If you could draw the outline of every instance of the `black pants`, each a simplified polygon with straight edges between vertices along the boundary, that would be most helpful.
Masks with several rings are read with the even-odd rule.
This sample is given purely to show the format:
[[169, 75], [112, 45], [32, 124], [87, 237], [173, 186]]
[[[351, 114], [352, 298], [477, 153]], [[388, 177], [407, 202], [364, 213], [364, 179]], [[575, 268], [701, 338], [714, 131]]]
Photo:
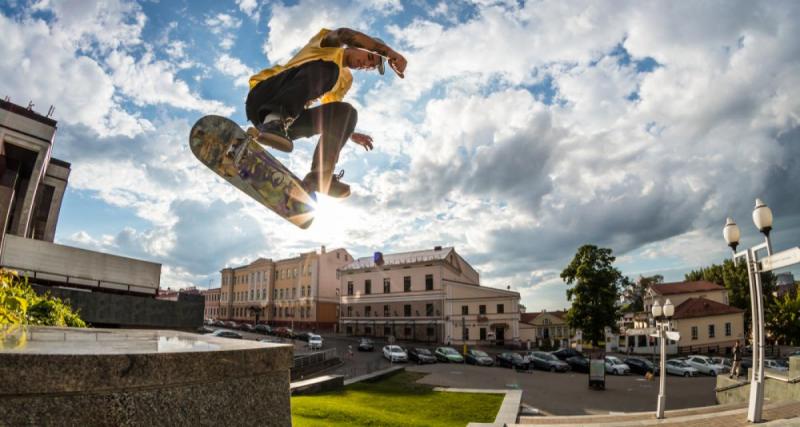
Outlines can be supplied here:
[[337, 163], [340, 152], [354, 131], [357, 120], [357, 112], [350, 104], [343, 102], [333, 102], [306, 109], [305, 106], [308, 101], [317, 99], [332, 88], [338, 79], [339, 69], [335, 63], [320, 60], [306, 63], [300, 66], [288, 69], [261, 82], [249, 92], [246, 103], [247, 118], [256, 125], [260, 124], [268, 113], [275, 112], [286, 118], [296, 118], [287, 131], [292, 140], [319, 134], [320, 138], [315, 151], [310, 173], [316, 174], [326, 187]]

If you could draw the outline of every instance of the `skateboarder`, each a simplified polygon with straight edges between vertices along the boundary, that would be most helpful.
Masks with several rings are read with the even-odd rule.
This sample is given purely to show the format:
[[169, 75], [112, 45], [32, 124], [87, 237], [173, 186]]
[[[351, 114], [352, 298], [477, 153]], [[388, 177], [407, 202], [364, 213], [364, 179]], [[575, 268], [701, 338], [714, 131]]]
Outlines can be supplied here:
[[[388, 63], [399, 77], [403, 78], [407, 62], [405, 58], [380, 40], [347, 28], [334, 30], [322, 29], [296, 54], [284, 65], [277, 65], [263, 70], [249, 79], [250, 89], [246, 102], [247, 117], [256, 127], [247, 131], [261, 143], [285, 152], [293, 151], [293, 140], [320, 134], [310, 171], [301, 182], [307, 193], [320, 192], [336, 198], [349, 197], [350, 186], [340, 181], [343, 172], [334, 176], [334, 170], [341, 150], [349, 138], [369, 151], [373, 148], [372, 137], [354, 131], [358, 115], [354, 107], [342, 100], [353, 83], [350, 69], [365, 70], [377, 69], [380, 74], [384, 74], [384, 59], [388, 59]], [[322, 104], [308, 109], [317, 98]]]

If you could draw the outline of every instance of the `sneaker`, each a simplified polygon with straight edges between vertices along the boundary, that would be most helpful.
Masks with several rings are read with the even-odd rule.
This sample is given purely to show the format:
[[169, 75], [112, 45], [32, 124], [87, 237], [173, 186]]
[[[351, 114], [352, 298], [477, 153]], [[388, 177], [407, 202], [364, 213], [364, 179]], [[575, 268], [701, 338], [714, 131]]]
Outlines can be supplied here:
[[256, 128], [249, 128], [247, 133], [258, 142], [276, 149], [287, 153], [293, 151], [293, 142], [288, 136], [285, 123], [280, 120], [274, 120], [269, 122], [258, 125]]
[[351, 194], [349, 185], [340, 181], [344, 174], [344, 169], [340, 173], [332, 175], [329, 187], [327, 192], [321, 192], [318, 187], [318, 179], [316, 173], [311, 172], [305, 176], [305, 177], [302, 181], [302, 186], [307, 193], [320, 192], [329, 196], [335, 198], [346, 198]]

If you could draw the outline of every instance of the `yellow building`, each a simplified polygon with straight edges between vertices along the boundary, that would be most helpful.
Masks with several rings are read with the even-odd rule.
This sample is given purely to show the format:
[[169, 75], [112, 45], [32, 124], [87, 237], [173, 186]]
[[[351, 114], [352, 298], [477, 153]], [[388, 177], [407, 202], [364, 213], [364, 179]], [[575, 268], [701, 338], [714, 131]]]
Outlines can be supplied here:
[[541, 312], [533, 313], [522, 313], [520, 322], [520, 337], [523, 343], [531, 342], [534, 347], [564, 348], [569, 347], [569, 341], [572, 335], [571, 331], [566, 322], [565, 317], [566, 311], [555, 311], [549, 312], [542, 310]]
[[323, 245], [320, 252], [313, 251], [291, 258], [274, 261], [270, 259], [260, 258], [248, 265], [235, 268], [226, 268], [221, 271], [220, 314], [219, 319], [253, 323], [267, 322], [274, 326], [288, 326], [295, 329], [322, 330], [333, 330], [336, 320], [339, 281], [336, 274], [338, 269], [354, 260], [345, 249], [326, 250]]

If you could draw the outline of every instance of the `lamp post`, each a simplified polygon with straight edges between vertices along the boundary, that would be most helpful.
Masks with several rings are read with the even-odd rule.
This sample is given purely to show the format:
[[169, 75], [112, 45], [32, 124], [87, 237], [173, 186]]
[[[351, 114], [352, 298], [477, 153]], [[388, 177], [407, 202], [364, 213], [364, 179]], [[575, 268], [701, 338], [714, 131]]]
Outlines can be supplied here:
[[667, 333], [670, 329], [670, 321], [674, 313], [674, 306], [668, 298], [662, 308], [658, 300], [655, 301], [651, 309], [652, 316], [656, 321], [656, 326], [658, 330], [658, 335], [660, 350], [660, 358], [659, 369], [660, 373], [659, 384], [659, 392], [657, 406], [656, 419], [664, 419], [665, 402], [666, 370], [666, 345]]

